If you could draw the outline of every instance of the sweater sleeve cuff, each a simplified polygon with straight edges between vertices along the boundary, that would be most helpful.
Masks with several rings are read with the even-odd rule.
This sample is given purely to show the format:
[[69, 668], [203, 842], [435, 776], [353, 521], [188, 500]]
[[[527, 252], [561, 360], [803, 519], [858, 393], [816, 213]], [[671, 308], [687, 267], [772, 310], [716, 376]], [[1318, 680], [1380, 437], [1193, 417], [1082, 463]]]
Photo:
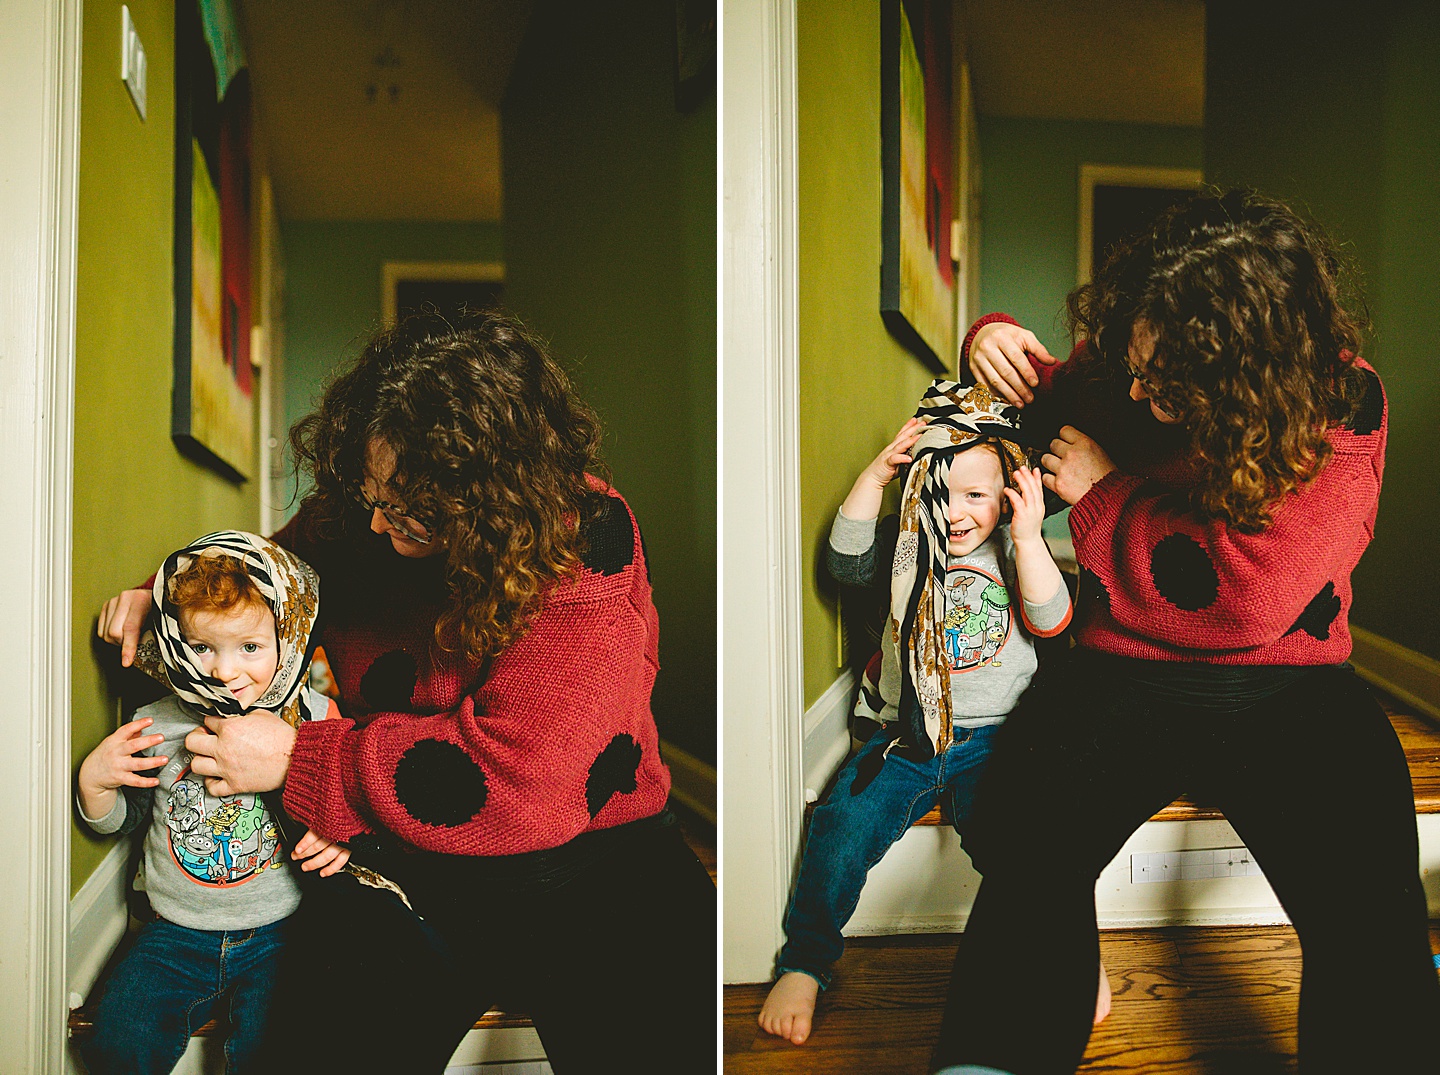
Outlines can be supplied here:
[[1076, 552], [1077, 561], [1081, 558], [1085, 535], [1108, 513], [1117, 513], [1131, 494], [1143, 484], [1143, 479], [1114, 469], [1092, 487], [1072, 508], [1068, 519]]
[[127, 817], [127, 804], [124, 795], [117, 792], [114, 803], [106, 816], [100, 819], [93, 819], [87, 816], [77, 794], [76, 799], [76, 805], [80, 818], [95, 832], [102, 835], [107, 835], [119, 831]]
[[877, 519], [861, 520], [851, 519], [838, 509], [830, 531], [829, 544], [836, 552], [850, 556], [860, 556], [870, 551], [875, 542]]
[[972, 325], [964, 339], [959, 356], [959, 372], [963, 383], [974, 383], [968, 372], [968, 354], [973, 341], [980, 329], [992, 323], [1002, 322], [1018, 326], [1019, 322], [1007, 314], [996, 312], [982, 316]]
[[1069, 591], [1062, 578], [1056, 593], [1048, 600], [1037, 605], [1022, 598], [1023, 611], [1026, 623], [1032, 634], [1041, 637], [1052, 637], [1061, 633], [1070, 623], [1072, 611]]
[[327, 838], [336, 841], [344, 841], [358, 834], [371, 831], [364, 819], [351, 805], [350, 795], [358, 795], [358, 787], [351, 789], [348, 774], [355, 774], [353, 722], [347, 719], [327, 719], [302, 723], [298, 730], [282, 800], [287, 811]]

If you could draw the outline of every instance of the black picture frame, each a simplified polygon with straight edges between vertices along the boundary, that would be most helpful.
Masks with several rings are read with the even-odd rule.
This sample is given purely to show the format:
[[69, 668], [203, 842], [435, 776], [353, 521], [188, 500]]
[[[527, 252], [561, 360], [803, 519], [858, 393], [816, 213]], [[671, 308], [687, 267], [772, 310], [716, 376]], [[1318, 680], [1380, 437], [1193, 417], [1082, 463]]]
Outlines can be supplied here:
[[[248, 459], [232, 451], [229, 458], [208, 441], [195, 416], [195, 399], [193, 310], [195, 279], [194, 244], [194, 144], [198, 142], [206, 159], [219, 164], [223, 126], [239, 116], [247, 143], [250, 100], [248, 71], [242, 69], [232, 77], [223, 102], [217, 93], [215, 67], [195, 0], [178, 0], [175, 6], [175, 112], [173, 246], [173, 294], [171, 438], [180, 453], [239, 485], [249, 480], [256, 461], [253, 428], [255, 410], [253, 390], [249, 403], [250, 441]], [[230, 339], [223, 341], [229, 362], [249, 362], [248, 305], [241, 325], [232, 314]], [[248, 229], [248, 159], [244, 171], [246, 223]], [[242, 151], [248, 156], [248, 143]]]
[[[954, 200], [953, 74], [951, 62], [950, 7], [944, 0], [883, 0], [881, 7], [881, 108], [882, 246], [880, 314], [889, 333], [937, 374], [949, 374], [955, 339], [955, 276], [950, 247]], [[905, 138], [906, 108], [915, 109], [908, 93], [915, 91], [916, 62], [923, 85], [924, 130]], [[906, 176], [915, 177], [918, 168], [924, 190], [905, 196]], [[912, 160], [906, 153], [917, 149], [924, 157]]]

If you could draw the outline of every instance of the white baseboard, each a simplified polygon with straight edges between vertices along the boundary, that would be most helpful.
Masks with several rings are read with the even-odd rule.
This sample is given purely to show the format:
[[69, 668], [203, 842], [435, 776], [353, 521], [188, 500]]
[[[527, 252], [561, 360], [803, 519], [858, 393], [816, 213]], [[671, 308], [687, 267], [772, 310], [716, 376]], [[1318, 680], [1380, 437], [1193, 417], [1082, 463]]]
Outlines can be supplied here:
[[847, 756], [850, 749], [849, 719], [853, 704], [856, 683], [854, 673], [846, 669], [804, 713], [802, 754], [806, 801], [814, 802]]
[[717, 824], [717, 773], [715, 768], [669, 742], [661, 740], [660, 747], [661, 755], [670, 771], [672, 780], [671, 796], [697, 814], [712, 826]]
[[[546, 1055], [537, 1032], [530, 1026], [469, 1031], [447, 1064], [446, 1071], [450, 1075], [484, 1064], [537, 1062], [545, 1061]], [[492, 1069], [486, 1068], [487, 1075]]]
[[1394, 641], [1351, 624], [1350, 630], [1353, 644], [1351, 662], [1358, 674], [1376, 686], [1435, 720], [1440, 720], [1440, 662]]
[[99, 974], [127, 928], [128, 916], [125, 873], [130, 847], [128, 840], [123, 839], [114, 843], [99, 865], [69, 902], [66, 981], [73, 1007], [76, 997], [87, 997]]
[[[1234, 829], [1224, 820], [1147, 822], [1131, 838], [1101, 874], [1096, 886], [1097, 919], [1103, 929], [1173, 926], [1274, 925], [1289, 920], [1263, 875], [1139, 884], [1130, 882], [1130, 854], [1237, 846], [1242, 843]], [[851, 936], [922, 932], [958, 932], [964, 929], [980, 880], [954, 831], [946, 826], [918, 826], [910, 829], [870, 872], [855, 912], [844, 933]], [[1421, 854], [1420, 870], [1431, 918], [1440, 918], [1440, 815], [1417, 815]], [[1045, 883], [1044, 849], [1036, 849], [1036, 883]], [[1324, 814], [1315, 817], [1315, 824], [1325, 825]], [[1318, 875], [1315, 883], [1327, 883]]]

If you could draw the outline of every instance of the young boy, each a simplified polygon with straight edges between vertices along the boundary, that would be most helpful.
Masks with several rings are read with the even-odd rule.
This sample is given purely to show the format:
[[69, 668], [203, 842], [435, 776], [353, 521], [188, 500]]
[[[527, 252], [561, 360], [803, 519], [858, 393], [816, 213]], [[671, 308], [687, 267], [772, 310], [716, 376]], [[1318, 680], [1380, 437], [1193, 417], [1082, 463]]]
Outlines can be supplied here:
[[[950, 381], [933, 382], [916, 413], [858, 478], [831, 526], [830, 571], [840, 583], [869, 587], [881, 571], [890, 569], [891, 606], [882, 634], [880, 673], [862, 691], [856, 711], [880, 721], [881, 728], [842, 769], [827, 800], [815, 810], [786, 923], [787, 940], [776, 963], [780, 975], [758, 1018], [762, 1029], [800, 1045], [808, 1038], [819, 990], [829, 985], [829, 968], [843, 950], [842, 928], [854, 910], [868, 870], [913, 822], [944, 796], [957, 829], [963, 827], [995, 732], [1029, 683], [1036, 666], [1032, 636], [1057, 636], [1072, 616], [1069, 593], [1041, 535], [1044, 507], [1040, 471], [1029, 467], [1009, 408], [983, 388], [965, 389]], [[878, 550], [876, 522], [884, 490], [905, 464], [909, 466], [892, 566]]]
[[[229, 995], [230, 1036], [224, 1045], [229, 1075], [251, 1070], [262, 1035], [285, 920], [299, 904], [300, 890], [283, 852], [278, 822], [261, 797], [247, 793], [214, 798], [191, 768], [183, 739], [209, 716], [229, 716], [254, 708], [273, 709], [291, 722], [323, 717], [332, 703], [306, 687], [310, 634], [318, 608], [318, 579], [308, 565], [257, 535], [228, 531], [212, 534], [168, 557], [155, 581], [153, 635], [143, 640], [137, 663], [168, 683], [176, 693], [139, 710], [132, 721], [103, 740], [83, 761], [78, 774], [78, 804], [83, 818], [97, 833], [127, 833], [148, 820], [140, 878], [157, 918], [144, 926], [111, 976], [95, 1012], [95, 1034], [81, 1052], [92, 1075], [119, 1071], [163, 1075], [174, 1069], [193, 1031], [211, 1018], [221, 997]], [[291, 855], [324, 877], [339, 871], [349, 858], [347, 849], [308, 832]]]

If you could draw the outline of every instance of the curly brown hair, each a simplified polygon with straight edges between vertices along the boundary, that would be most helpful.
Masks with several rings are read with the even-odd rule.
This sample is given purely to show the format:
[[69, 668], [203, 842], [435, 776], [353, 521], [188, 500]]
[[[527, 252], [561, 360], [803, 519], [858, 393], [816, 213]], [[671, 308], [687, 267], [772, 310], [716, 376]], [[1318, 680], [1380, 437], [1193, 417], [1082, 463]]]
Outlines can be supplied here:
[[1331, 453], [1325, 429], [1352, 417], [1363, 394], [1363, 376], [1352, 365], [1364, 327], [1363, 302], [1352, 292], [1354, 275], [1320, 227], [1285, 205], [1250, 190], [1202, 193], [1160, 215], [1149, 231], [1117, 246], [1091, 283], [1072, 291], [1066, 305], [1072, 339], [1087, 341], [1074, 361], [1091, 375], [1129, 383], [1128, 353], [1136, 324], [1154, 335], [1154, 353], [1143, 371], [1142, 385], [1157, 405], [1189, 431], [1199, 476], [1190, 498], [1198, 512], [1250, 533], [1266, 527], [1277, 502], [1316, 475]]
[[238, 605], [252, 605], [268, 611], [270, 607], [241, 560], [226, 554], [194, 557], [186, 568], [175, 575], [169, 582], [170, 599], [182, 613], [227, 611]]
[[[365, 477], [367, 446], [377, 439], [395, 451], [397, 469], [389, 484], [402, 495], [406, 514], [422, 522], [443, 548], [450, 604], [435, 625], [435, 645], [477, 660], [498, 653], [522, 633], [550, 583], [574, 573], [584, 548], [580, 528], [604, 507], [607, 473], [599, 457], [601, 430], [596, 414], [582, 402], [544, 344], [516, 320], [493, 311], [464, 315], [453, 322], [428, 309], [374, 335], [357, 360], [328, 383], [317, 411], [295, 424], [289, 439], [298, 465], [313, 477], [314, 487], [304, 501], [318, 536], [357, 539], [368, 532], [369, 514], [356, 497]], [[587, 475], [602, 479], [598, 490]]]

